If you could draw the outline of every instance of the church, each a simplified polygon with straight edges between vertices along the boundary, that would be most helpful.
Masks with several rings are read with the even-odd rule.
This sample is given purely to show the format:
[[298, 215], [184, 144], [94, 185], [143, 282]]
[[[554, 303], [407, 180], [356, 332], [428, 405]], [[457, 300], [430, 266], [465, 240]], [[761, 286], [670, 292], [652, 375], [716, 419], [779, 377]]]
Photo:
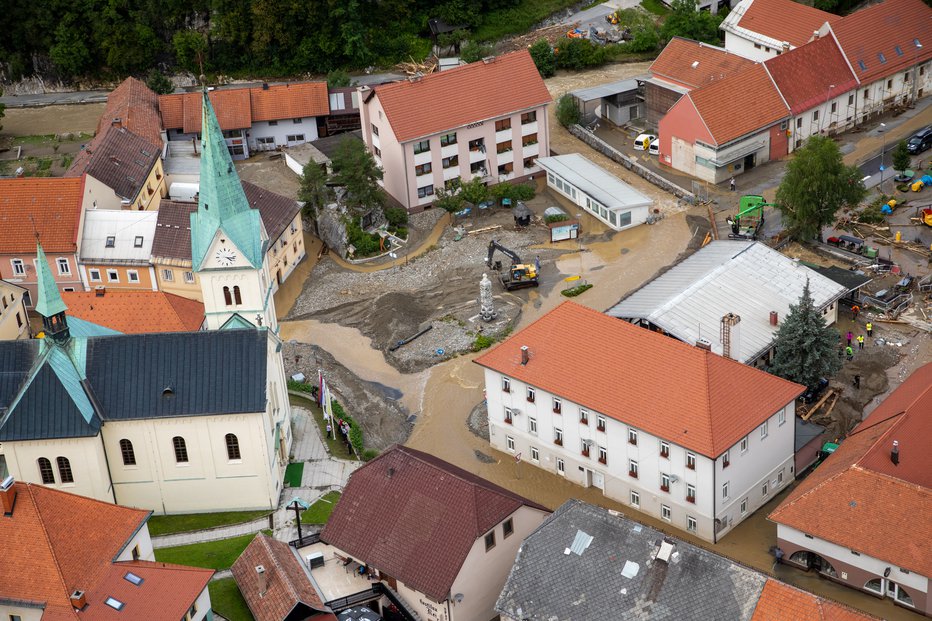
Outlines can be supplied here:
[[192, 258], [204, 296], [205, 331], [127, 335], [69, 316], [40, 243], [37, 250], [38, 294], [35, 310], [42, 318], [44, 332], [36, 340], [0, 341], [0, 479], [11, 473], [18, 481], [37, 483], [113, 503], [152, 510], [158, 514], [265, 509], [277, 508], [291, 443], [291, 415], [266, 250], [270, 241], [257, 210], [251, 209], [227, 149], [207, 92], [203, 95], [200, 190], [197, 210], [191, 214]]

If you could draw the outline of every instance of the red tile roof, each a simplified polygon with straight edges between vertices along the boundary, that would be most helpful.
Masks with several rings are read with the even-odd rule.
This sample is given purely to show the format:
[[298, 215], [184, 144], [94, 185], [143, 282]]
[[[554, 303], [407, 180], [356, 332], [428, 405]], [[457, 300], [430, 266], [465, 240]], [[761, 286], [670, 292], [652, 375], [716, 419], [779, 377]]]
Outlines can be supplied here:
[[[711, 458], [716, 458], [804, 391], [803, 387], [756, 369], [571, 302], [565, 302], [474, 361], [479, 364], [531, 385], [552, 393]], [[530, 350], [530, 363], [521, 365], [520, 347], [527, 345]], [[620, 377], [652, 378], [648, 381], [618, 382]]]
[[[722, 145], [743, 136], [766, 128], [788, 117], [789, 111], [780, 94], [762, 64], [754, 64], [728, 76], [723, 80], [712, 82], [687, 94], [718, 145]], [[754, 93], [753, 103], [742, 97], [735, 96], [736, 93]]]
[[102, 133], [104, 129], [110, 127], [115, 119], [119, 118], [123, 127], [131, 131], [157, 147], [162, 145], [160, 117], [158, 107], [158, 96], [142, 82], [137, 79], [131, 77], [126, 79], [113, 91], [108, 95], [107, 104], [104, 112], [99, 121], [97, 133]]
[[650, 73], [658, 77], [692, 88], [697, 88], [709, 82], [720, 80], [736, 71], [754, 65], [752, 61], [719, 47], [679, 37], [673, 37], [649, 68]]
[[841, 19], [838, 15], [831, 14], [792, 0], [753, 0], [738, 23], [738, 26], [781, 42], [788, 42], [795, 47], [803, 46], [825, 22], [836, 22]]
[[62, 292], [63, 299], [68, 307], [68, 314], [93, 323], [126, 334], [135, 334], [165, 332], [186, 332], [199, 330], [204, 319], [204, 304], [169, 293], [153, 291], [108, 290], [103, 297], [98, 297], [95, 292]]
[[[832, 24], [831, 28], [861, 84], [866, 84], [932, 58], [932, 8], [920, 0], [885, 0], [851, 14]], [[917, 48], [914, 42], [915, 38], [922, 44], [923, 48]], [[879, 59], [882, 53], [884, 60]]]
[[834, 39], [830, 37], [826, 37], [765, 61], [765, 65], [793, 114], [799, 114], [857, 87], [858, 83]]
[[865, 621], [874, 620], [878, 618], [796, 588], [773, 579], [768, 579], [760, 595], [750, 621]]
[[[234, 563], [231, 569], [234, 578], [256, 621], [282, 621], [289, 618], [312, 619], [316, 621], [336, 620], [336, 616], [324, 605], [320, 596], [313, 585], [292, 548], [287, 544], [260, 533], [253, 540]], [[261, 564], [265, 568], [266, 590], [264, 594], [260, 593], [258, 575], [254, 569]], [[289, 615], [297, 607], [304, 605], [302, 616]]]
[[491, 62], [480, 61], [454, 69], [428, 75], [416, 81], [404, 80], [375, 87], [374, 90], [399, 143], [465, 126], [471, 123], [492, 119], [550, 103], [552, 99], [528, 52], [522, 50], [496, 57]]
[[326, 116], [329, 112], [328, 88], [326, 82], [309, 82], [280, 85], [272, 85], [267, 89], [261, 88], [250, 88], [250, 93], [253, 121], [264, 121], [322, 116]]
[[479, 477], [428, 454], [402, 446], [394, 446], [354, 472], [321, 535], [323, 541], [440, 602], [445, 601], [474, 542], [523, 505], [546, 511], [543, 507]]
[[[932, 416], [932, 362], [918, 369], [845, 439], [839, 448], [808, 477], [801, 482], [768, 517], [773, 521], [927, 576], [932, 576], [932, 519], [915, 519], [919, 516], [932, 516]], [[899, 465], [893, 465], [890, 455], [894, 439], [899, 442]], [[900, 530], [905, 523], [910, 525], [910, 536], [902, 536]]]
[[12, 516], [0, 518], [0, 539], [3, 543], [3, 561], [0, 565], [0, 598], [24, 600], [45, 603], [44, 619], [51, 614], [58, 615], [52, 618], [76, 618], [68, 598], [74, 590], [92, 591], [106, 578], [113, 560], [146, 522], [150, 512], [111, 504], [33, 484], [14, 483], [17, 495]]
[[84, 178], [30, 178], [0, 179], [0, 254], [14, 254], [18, 253], [34, 255], [36, 251], [36, 238], [32, 227], [34, 222], [44, 249], [49, 253], [75, 253], [83, 190]]
[[[141, 560], [112, 563], [105, 577], [87, 596], [88, 607], [80, 613], [79, 618], [97, 621], [122, 621], [128, 619], [145, 619], [149, 621], [177, 621], [184, 618], [186, 613], [211, 580], [214, 570]], [[119, 612], [104, 603], [109, 596], [125, 604]], [[130, 572], [142, 578], [143, 582], [137, 587], [124, 577]]]

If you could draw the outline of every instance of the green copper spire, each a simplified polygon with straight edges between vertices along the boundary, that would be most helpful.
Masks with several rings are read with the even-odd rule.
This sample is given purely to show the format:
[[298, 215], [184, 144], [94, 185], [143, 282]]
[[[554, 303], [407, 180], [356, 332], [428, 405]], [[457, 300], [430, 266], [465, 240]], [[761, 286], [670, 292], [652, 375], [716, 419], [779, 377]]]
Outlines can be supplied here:
[[199, 270], [218, 229], [240, 250], [253, 267], [260, 268], [263, 262], [264, 246], [261, 221], [259, 211], [251, 208], [233, 163], [206, 89], [203, 93], [202, 110], [200, 180], [198, 210], [191, 215], [193, 270]]
[[37, 243], [37, 279], [38, 297], [35, 307], [35, 311], [44, 317], [49, 318], [68, 309], [62, 299], [50, 267], [40, 243]]

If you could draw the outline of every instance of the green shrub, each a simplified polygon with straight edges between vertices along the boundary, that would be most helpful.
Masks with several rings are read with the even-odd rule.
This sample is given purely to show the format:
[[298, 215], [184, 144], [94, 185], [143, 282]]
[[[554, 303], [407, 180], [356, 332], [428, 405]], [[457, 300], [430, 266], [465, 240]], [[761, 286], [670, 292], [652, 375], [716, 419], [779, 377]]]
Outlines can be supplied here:
[[566, 214], [553, 214], [545, 216], [546, 223], [550, 223], [561, 222], [569, 219], [569, 216]]
[[370, 256], [376, 253], [380, 248], [378, 235], [368, 233], [362, 230], [354, 218], [346, 223], [348, 242], [356, 248], [356, 257], [363, 257]]
[[561, 291], [561, 295], [568, 297], [575, 297], [592, 288], [594, 285], [586, 283], [571, 288], [565, 289]]
[[510, 198], [513, 204], [516, 201], [528, 201], [534, 198], [535, 194], [535, 189], [533, 185], [523, 183], [521, 184], [514, 184], [504, 182], [489, 187], [489, 197], [499, 203], [505, 198]]
[[383, 210], [383, 213], [390, 226], [394, 227], [405, 226], [408, 222], [408, 213], [404, 208], [396, 207], [388, 207]]
[[363, 461], [370, 461], [379, 455], [379, 451], [375, 449], [369, 448], [364, 450], [361, 456]]
[[565, 94], [558, 99], [556, 110], [556, 116], [561, 125], [568, 127], [579, 123], [580, 119], [580, 114], [573, 97], [569, 94]]
[[474, 343], [472, 347], [473, 351], [480, 351], [489, 347], [495, 342], [494, 338], [482, 334], [477, 335]]
[[568, 39], [561, 42], [556, 55], [556, 64], [557, 68], [573, 70], [579, 70], [603, 64], [606, 59], [605, 46], [594, 44], [589, 39]]
[[552, 77], [555, 73], [556, 69], [556, 61], [553, 49], [546, 39], [540, 39], [530, 46], [529, 52], [542, 78]]
[[460, 48], [460, 59], [467, 63], [477, 62], [483, 58], [491, 55], [495, 52], [491, 45], [477, 43], [473, 41], [468, 41]]
[[335, 400], [331, 398], [331, 407], [335, 420], [341, 419], [350, 425], [350, 431], [348, 435], [351, 444], [354, 450], [359, 456], [364, 452], [363, 440], [363, 433], [361, 428], [355, 420], [347, 414], [342, 406]]
[[345, 70], [339, 69], [330, 71], [327, 75], [327, 83], [328, 87], [333, 88], [349, 87], [351, 84], [351, 79], [349, 74]]
[[317, 387], [310, 384], [289, 379], [287, 382], [287, 389], [310, 394], [316, 392]]
[[407, 239], [408, 237], [408, 229], [405, 227], [398, 227], [395, 232], [396, 236], [402, 239]]

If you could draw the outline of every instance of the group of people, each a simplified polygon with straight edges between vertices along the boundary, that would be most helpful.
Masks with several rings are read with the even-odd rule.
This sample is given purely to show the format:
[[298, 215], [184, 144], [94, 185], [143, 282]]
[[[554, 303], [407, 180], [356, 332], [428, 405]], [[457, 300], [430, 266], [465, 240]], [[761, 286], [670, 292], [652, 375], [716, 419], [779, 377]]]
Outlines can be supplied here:
[[[854, 350], [852, 344], [853, 341], [857, 343], [858, 350], [863, 350], [865, 341], [865, 336], [860, 334], [855, 337], [851, 330], [848, 330], [846, 334], [846, 344], [845, 353], [848, 361], [852, 360], [854, 355]], [[868, 321], [865, 326], [865, 330], [867, 338], [872, 338], [873, 325], [872, 322]], [[855, 322], [856, 322], [859, 310], [859, 307], [855, 306], [852, 309]]]
[[[353, 453], [352, 443], [349, 436], [351, 428], [350, 424], [342, 418], [336, 421], [337, 429], [340, 433], [343, 441], [346, 446], [348, 455]], [[326, 426], [327, 435], [330, 436], [333, 430], [332, 421], [328, 419]]]

